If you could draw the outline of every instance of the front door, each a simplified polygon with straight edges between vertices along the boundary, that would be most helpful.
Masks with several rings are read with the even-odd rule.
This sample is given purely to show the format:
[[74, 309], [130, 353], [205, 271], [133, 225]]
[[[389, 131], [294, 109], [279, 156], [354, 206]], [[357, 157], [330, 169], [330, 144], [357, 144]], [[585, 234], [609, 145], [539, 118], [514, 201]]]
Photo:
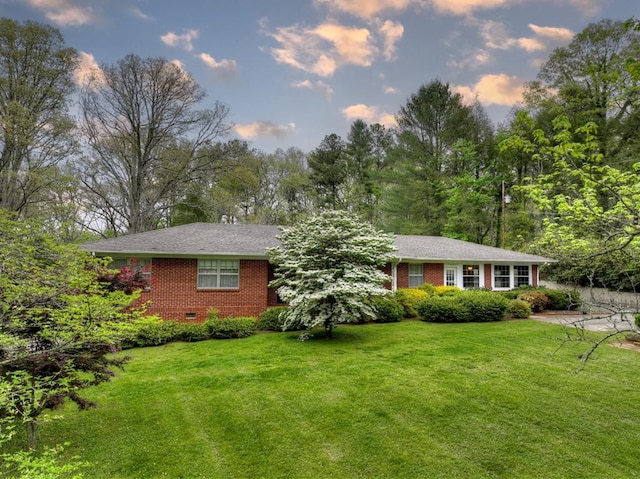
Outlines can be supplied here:
[[445, 280], [444, 284], [447, 286], [457, 286], [457, 267], [453, 266], [445, 266]]

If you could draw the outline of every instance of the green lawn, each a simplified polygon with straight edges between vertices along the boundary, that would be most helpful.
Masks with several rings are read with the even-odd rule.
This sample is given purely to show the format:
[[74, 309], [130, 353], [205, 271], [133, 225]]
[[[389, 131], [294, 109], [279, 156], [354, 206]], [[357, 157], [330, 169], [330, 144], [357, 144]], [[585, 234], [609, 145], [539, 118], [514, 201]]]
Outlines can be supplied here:
[[552, 356], [563, 328], [527, 320], [517, 322], [458, 324], [431, 324], [413, 321], [391, 324], [338, 327], [333, 340], [297, 341], [298, 333], [260, 334], [247, 339], [174, 344], [130, 351], [134, 360], [112, 382], [93, 389], [89, 395], [101, 405], [97, 410], [79, 412], [68, 406], [61, 419], [42, 425], [41, 443], [72, 442], [66, 451], [93, 464], [84, 474], [89, 478], [490, 478], [640, 478], [640, 431], [638, 420], [640, 401], [640, 353], [604, 346], [585, 370], [576, 375], [579, 350], [567, 348]]

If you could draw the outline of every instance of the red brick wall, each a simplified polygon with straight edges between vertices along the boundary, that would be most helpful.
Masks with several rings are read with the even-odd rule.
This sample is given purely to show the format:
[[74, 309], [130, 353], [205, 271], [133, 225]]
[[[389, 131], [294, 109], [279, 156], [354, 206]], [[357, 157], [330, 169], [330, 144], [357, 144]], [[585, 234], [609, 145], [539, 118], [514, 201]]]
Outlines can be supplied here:
[[[240, 260], [240, 285], [239, 289], [197, 290], [197, 259], [152, 258], [152, 288], [142, 293], [140, 302], [150, 302], [148, 309], [149, 314], [156, 314], [165, 319], [201, 322], [205, 320], [207, 311], [212, 308], [218, 310], [220, 316], [257, 316], [268, 307], [270, 291], [267, 286], [269, 279], [269, 266], [267, 260]], [[187, 318], [188, 314], [195, 314], [195, 318]]]
[[484, 264], [484, 288], [491, 290], [492, 289], [492, 265], [490, 264]]
[[430, 283], [435, 286], [440, 286], [444, 284], [444, 263], [424, 263], [424, 274], [425, 282]]
[[397, 266], [397, 288], [408, 288], [409, 284], [408, 263], [399, 263]]

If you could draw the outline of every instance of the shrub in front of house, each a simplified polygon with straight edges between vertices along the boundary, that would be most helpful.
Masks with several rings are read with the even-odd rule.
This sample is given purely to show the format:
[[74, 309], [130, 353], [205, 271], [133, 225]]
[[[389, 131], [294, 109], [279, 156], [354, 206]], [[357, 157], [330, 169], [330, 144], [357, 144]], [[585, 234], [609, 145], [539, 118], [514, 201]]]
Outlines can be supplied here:
[[174, 322], [175, 326], [175, 332], [173, 341], [194, 342], [202, 341], [210, 339], [206, 326], [202, 323], [192, 323]]
[[420, 301], [429, 297], [429, 293], [422, 289], [416, 288], [400, 288], [395, 293], [395, 299], [400, 303], [403, 308], [403, 316], [406, 318], [413, 318], [418, 316], [418, 313], [416, 309], [416, 304]]
[[579, 294], [575, 289], [566, 291], [566, 290], [549, 289], [545, 288], [540, 288], [536, 291], [543, 293], [549, 299], [545, 309], [554, 310], [573, 310], [578, 308], [582, 302]]
[[525, 291], [518, 294], [517, 299], [525, 301], [530, 305], [533, 313], [538, 313], [544, 311], [547, 307], [549, 300], [547, 296], [543, 293], [539, 291], [533, 290]]
[[283, 331], [283, 326], [286, 318], [285, 315], [289, 308], [285, 306], [278, 306], [276, 307], [272, 307], [261, 313], [255, 325], [255, 329], [261, 331]]
[[374, 299], [373, 304], [376, 315], [374, 322], [384, 323], [395, 322], [402, 320], [405, 310], [401, 303], [390, 295], [385, 296], [379, 296]]
[[218, 318], [218, 311], [212, 310], [208, 312], [207, 319], [204, 324], [208, 334], [213, 339], [229, 339], [247, 337], [254, 333], [256, 322], [256, 318], [250, 317], [236, 317]]
[[509, 300], [509, 305], [507, 313], [510, 317], [518, 319], [524, 319], [529, 317], [532, 312], [531, 307], [529, 303], [525, 301], [517, 299]]
[[487, 291], [475, 290], [473, 291], [460, 291], [452, 295], [431, 297], [421, 301], [416, 306], [421, 320], [431, 322], [478, 322], [499, 321], [505, 318], [510, 302], [502, 296]]
[[435, 287], [433, 284], [429, 283], [424, 283], [422, 284], [416, 288], [425, 292], [430, 296], [435, 294]]
[[162, 320], [157, 317], [148, 317], [148, 323], [141, 328], [120, 346], [124, 349], [128, 349], [138, 347], [145, 347], [161, 345], [176, 341], [194, 342], [209, 339], [207, 331], [203, 324], [184, 323], [176, 321]]
[[440, 286], [435, 286], [434, 289], [433, 294], [436, 296], [452, 296], [457, 294], [463, 291], [463, 290], [455, 286], [446, 286], [442, 285]]

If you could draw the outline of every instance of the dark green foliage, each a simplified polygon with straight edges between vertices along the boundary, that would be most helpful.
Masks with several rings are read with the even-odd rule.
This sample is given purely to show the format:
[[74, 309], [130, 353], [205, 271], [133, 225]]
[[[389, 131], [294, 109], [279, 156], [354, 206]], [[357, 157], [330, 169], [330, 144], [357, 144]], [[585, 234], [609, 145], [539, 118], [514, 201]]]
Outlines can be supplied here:
[[532, 312], [536, 313], [541, 312], [545, 310], [548, 304], [549, 300], [547, 296], [543, 293], [535, 290], [530, 290], [518, 294], [517, 299], [523, 300], [530, 304]]
[[285, 313], [288, 311], [288, 307], [284, 306], [280, 306], [278, 307], [272, 307], [261, 313], [255, 325], [255, 330], [266, 331], [283, 331], [284, 324], [286, 319]]
[[403, 318], [405, 311], [405, 309], [399, 301], [391, 296], [381, 296], [374, 299], [374, 308], [376, 315], [374, 322], [384, 323], [397, 322]]
[[140, 329], [134, 337], [127, 340], [120, 346], [124, 349], [128, 349], [138, 347], [156, 346], [178, 341], [190, 342], [201, 341], [209, 339], [209, 334], [204, 324], [186, 323], [175, 321], [159, 321], [159, 322], [146, 325]]
[[546, 309], [553, 310], [575, 310], [581, 303], [580, 295], [575, 289], [568, 291], [541, 288], [537, 290], [543, 293], [548, 299]]
[[509, 306], [507, 312], [512, 318], [521, 319], [527, 318], [531, 315], [532, 311], [529, 303], [525, 301], [517, 299], [513, 299], [509, 301]]
[[418, 316], [418, 313], [416, 309], [416, 304], [420, 301], [427, 298], [429, 295], [425, 290], [416, 288], [400, 288], [395, 293], [395, 298], [402, 306], [404, 310], [404, 317], [409, 318], [413, 318]]
[[214, 315], [214, 316], [206, 320], [205, 326], [209, 335], [212, 339], [228, 339], [248, 337], [255, 331], [256, 319], [252, 317], [220, 318]]
[[509, 301], [501, 295], [486, 291], [474, 290], [476, 291], [463, 291], [453, 296], [431, 297], [421, 301], [416, 306], [421, 320], [432, 322], [477, 322], [498, 321], [504, 319], [509, 306]]

